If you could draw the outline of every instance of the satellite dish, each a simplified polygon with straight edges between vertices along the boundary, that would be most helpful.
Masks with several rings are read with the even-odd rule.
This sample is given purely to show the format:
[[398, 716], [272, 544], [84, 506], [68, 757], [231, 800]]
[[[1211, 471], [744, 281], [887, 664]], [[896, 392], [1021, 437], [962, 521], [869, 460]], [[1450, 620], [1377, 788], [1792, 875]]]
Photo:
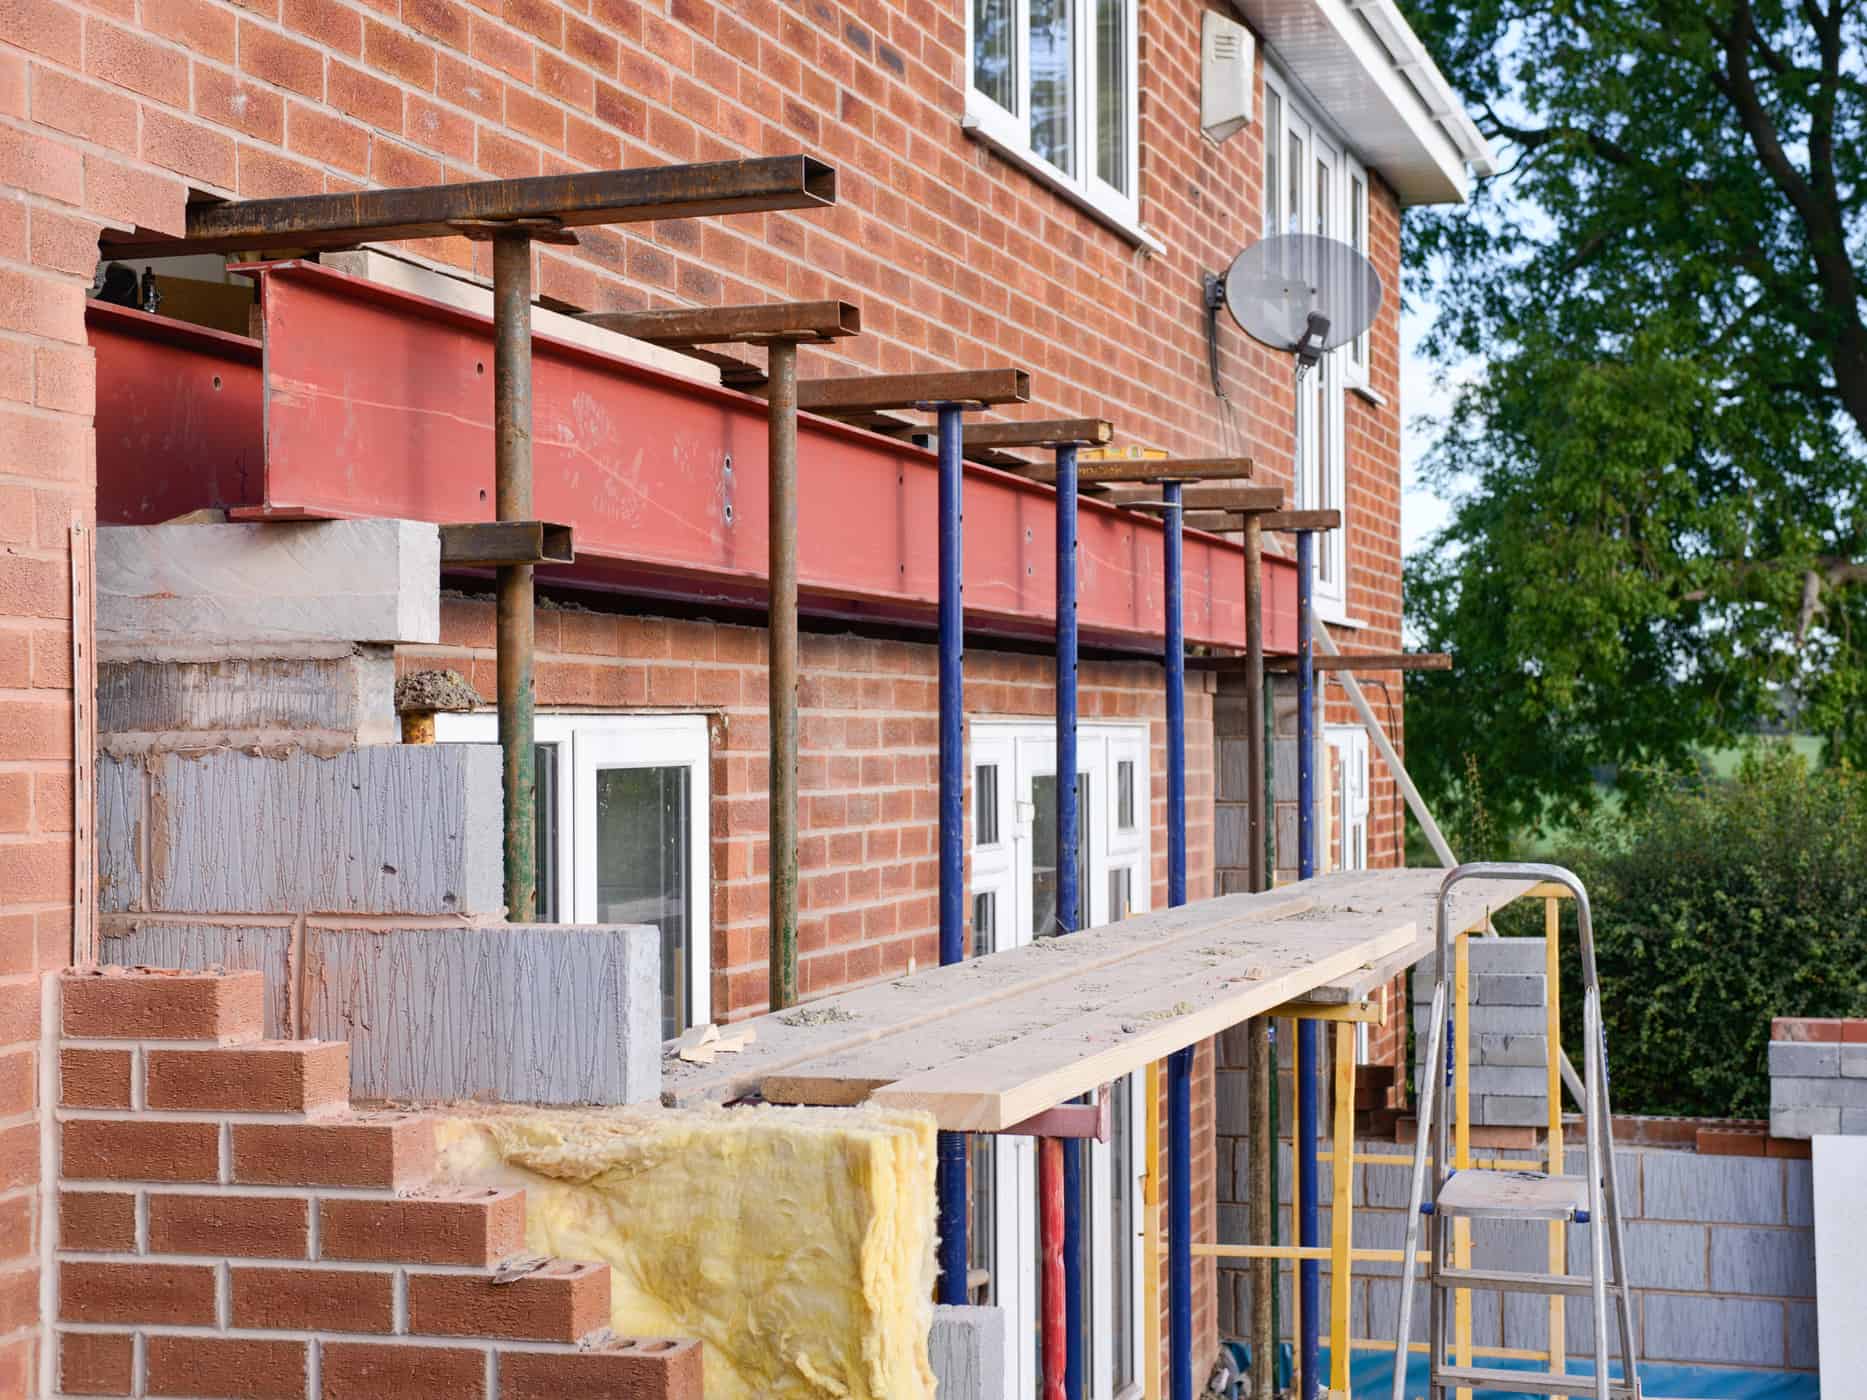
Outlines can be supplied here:
[[1222, 277], [1223, 302], [1242, 331], [1275, 350], [1297, 352], [1301, 369], [1313, 365], [1322, 353], [1355, 339], [1370, 327], [1381, 304], [1383, 290], [1379, 275], [1368, 260], [1346, 243], [1311, 233], [1269, 237], [1242, 250]]

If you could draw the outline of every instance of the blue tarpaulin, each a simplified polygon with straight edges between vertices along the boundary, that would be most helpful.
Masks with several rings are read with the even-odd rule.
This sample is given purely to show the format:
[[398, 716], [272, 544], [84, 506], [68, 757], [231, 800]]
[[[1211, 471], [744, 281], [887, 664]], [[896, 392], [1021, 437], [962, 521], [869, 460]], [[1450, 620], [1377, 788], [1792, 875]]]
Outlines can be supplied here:
[[[1650, 1400], [1820, 1400], [1818, 1377], [1807, 1373], [1642, 1363], [1639, 1372], [1643, 1394]], [[1391, 1395], [1393, 1358], [1389, 1351], [1358, 1351], [1350, 1368], [1353, 1394], [1366, 1400], [1386, 1400]], [[1410, 1358], [1407, 1394], [1410, 1400], [1427, 1394], [1427, 1357], [1417, 1353]], [[1547, 1393], [1529, 1389], [1522, 1391], [1475, 1390], [1473, 1400], [1543, 1400]], [[1488, 1358], [1481, 1363], [1488, 1368], [1533, 1371], [1547, 1369], [1542, 1363]], [[1572, 1374], [1592, 1375], [1592, 1365], [1571, 1358], [1568, 1368]], [[1327, 1349], [1322, 1353], [1327, 1366]]]

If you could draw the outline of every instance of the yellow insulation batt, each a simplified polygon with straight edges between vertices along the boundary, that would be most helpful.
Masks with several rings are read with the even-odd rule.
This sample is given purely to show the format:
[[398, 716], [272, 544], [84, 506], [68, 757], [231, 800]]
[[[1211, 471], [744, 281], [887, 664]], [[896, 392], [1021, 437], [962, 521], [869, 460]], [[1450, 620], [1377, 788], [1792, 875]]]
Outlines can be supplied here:
[[750, 1107], [690, 1110], [492, 1111], [480, 1116], [442, 1120], [437, 1131], [443, 1174], [458, 1183], [516, 1183], [527, 1190], [527, 1244], [534, 1252], [613, 1266], [612, 1328], [622, 1335], [695, 1337], [704, 1341], [708, 1400], [761, 1400], [765, 1397], [846, 1397], [850, 1400], [933, 1400], [935, 1386], [927, 1355], [935, 1265], [935, 1127], [928, 1115], [878, 1110]]

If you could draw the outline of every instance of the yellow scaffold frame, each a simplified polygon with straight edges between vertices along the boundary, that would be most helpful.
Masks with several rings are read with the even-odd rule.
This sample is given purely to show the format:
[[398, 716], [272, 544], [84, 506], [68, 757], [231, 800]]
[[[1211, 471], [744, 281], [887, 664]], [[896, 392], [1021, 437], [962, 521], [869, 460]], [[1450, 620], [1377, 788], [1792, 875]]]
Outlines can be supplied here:
[[[1330, 1374], [1326, 1400], [1351, 1400], [1350, 1358], [1353, 1351], [1392, 1349], [1392, 1340], [1352, 1337], [1349, 1318], [1354, 1263], [1402, 1263], [1402, 1250], [1356, 1249], [1352, 1243], [1352, 1168], [1357, 1164], [1412, 1166], [1412, 1154], [1353, 1151], [1357, 1024], [1384, 1024], [1388, 1014], [1386, 987], [1374, 998], [1350, 1005], [1299, 1001], [1276, 1008], [1271, 1018], [1334, 1024], [1333, 1086], [1334, 1100], [1333, 1137], [1323, 1157], [1332, 1165], [1331, 1242], [1328, 1246], [1193, 1243], [1191, 1253], [1197, 1258], [1327, 1261], [1330, 1268]], [[1161, 1385], [1159, 1157], [1159, 1066], [1150, 1064], [1147, 1073], [1143, 1235], [1145, 1295], [1157, 1304], [1144, 1309], [1144, 1400], [1160, 1400]], [[1560, 900], [1573, 897], [1564, 886], [1539, 883], [1523, 897], [1543, 899], [1546, 948], [1547, 1171], [1560, 1175], [1564, 1163], [1559, 975]], [[1454, 934], [1454, 1155], [1457, 1168], [1522, 1168], [1525, 1159], [1473, 1159], [1470, 1106], [1470, 998], [1469, 938], [1491, 936], [1488, 918], [1482, 928]], [[1471, 1290], [1459, 1288], [1454, 1295], [1454, 1348], [1457, 1365], [1470, 1366], [1474, 1358], [1536, 1359], [1558, 1374], [1566, 1370], [1564, 1297], [1555, 1294], [1548, 1299], [1549, 1339], [1547, 1351], [1473, 1344]], [[1566, 1273], [1566, 1225], [1554, 1220], [1548, 1224], [1548, 1268], [1552, 1274]], [[1456, 1267], [1470, 1268], [1470, 1223], [1461, 1218], [1454, 1222], [1453, 1248]], [[1300, 1176], [1292, 1181], [1292, 1219], [1300, 1208]], [[1426, 1353], [1426, 1343], [1410, 1343], [1409, 1352]], [[1461, 1388], [1458, 1400], [1471, 1400], [1470, 1388]]]

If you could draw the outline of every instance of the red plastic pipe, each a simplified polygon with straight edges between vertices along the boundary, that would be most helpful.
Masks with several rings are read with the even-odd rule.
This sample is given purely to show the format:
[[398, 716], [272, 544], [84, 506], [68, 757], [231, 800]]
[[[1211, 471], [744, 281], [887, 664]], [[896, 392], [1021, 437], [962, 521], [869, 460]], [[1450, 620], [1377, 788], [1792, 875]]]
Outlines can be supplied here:
[[1044, 1400], [1066, 1400], [1065, 1377], [1067, 1358], [1067, 1304], [1063, 1255], [1064, 1219], [1063, 1142], [1057, 1138], [1041, 1138], [1039, 1144], [1040, 1247], [1042, 1279], [1041, 1369]]

